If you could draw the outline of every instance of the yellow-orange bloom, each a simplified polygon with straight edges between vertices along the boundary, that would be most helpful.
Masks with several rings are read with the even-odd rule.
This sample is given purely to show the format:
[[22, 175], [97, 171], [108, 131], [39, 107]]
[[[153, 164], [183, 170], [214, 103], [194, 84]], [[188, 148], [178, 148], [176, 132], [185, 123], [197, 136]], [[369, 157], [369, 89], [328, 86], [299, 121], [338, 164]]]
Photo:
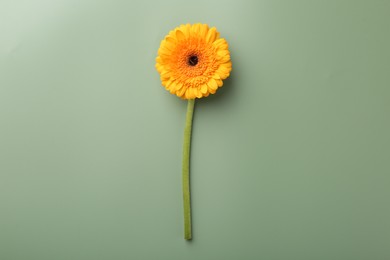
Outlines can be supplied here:
[[159, 73], [163, 85], [171, 94], [175, 94], [184, 99], [190, 99], [206, 97], [210, 94], [214, 94], [223, 84], [223, 80], [227, 78], [230, 74], [232, 67], [228, 45], [225, 39], [221, 38], [215, 27], [209, 28], [208, 24], [198, 24], [192, 25], [188, 24], [178, 27], [171, 31], [161, 42], [156, 61], [156, 68]]

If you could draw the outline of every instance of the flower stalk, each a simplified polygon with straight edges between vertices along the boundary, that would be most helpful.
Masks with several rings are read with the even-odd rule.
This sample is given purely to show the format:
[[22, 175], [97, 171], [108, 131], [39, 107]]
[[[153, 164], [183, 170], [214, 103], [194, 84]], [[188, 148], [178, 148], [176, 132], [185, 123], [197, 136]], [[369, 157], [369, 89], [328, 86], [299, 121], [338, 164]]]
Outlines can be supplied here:
[[191, 209], [190, 186], [190, 178], [189, 174], [190, 162], [190, 156], [191, 138], [193, 115], [194, 109], [195, 99], [189, 99], [187, 107], [186, 120], [184, 134], [183, 154], [182, 169], [182, 181], [183, 195], [184, 217], [184, 237], [187, 241], [192, 239], [191, 214]]

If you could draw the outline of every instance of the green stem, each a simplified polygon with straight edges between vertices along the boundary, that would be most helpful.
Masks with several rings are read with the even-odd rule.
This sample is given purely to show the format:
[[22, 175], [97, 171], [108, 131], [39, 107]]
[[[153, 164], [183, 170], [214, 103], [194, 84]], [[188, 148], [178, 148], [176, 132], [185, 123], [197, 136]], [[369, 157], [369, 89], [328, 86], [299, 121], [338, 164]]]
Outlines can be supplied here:
[[184, 213], [184, 237], [187, 241], [192, 239], [191, 218], [190, 192], [190, 182], [189, 175], [190, 157], [191, 135], [193, 115], [194, 109], [195, 100], [191, 98], [188, 102], [185, 127], [184, 136], [183, 152], [182, 173], [182, 185], [183, 191]]

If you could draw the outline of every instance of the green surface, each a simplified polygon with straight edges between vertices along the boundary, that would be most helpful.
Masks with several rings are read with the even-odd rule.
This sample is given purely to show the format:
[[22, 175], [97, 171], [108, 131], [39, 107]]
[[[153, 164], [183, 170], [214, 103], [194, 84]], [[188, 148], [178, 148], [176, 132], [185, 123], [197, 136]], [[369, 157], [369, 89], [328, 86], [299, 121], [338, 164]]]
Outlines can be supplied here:
[[[0, 8], [0, 260], [105, 260], [109, 259], [160, 260], [225, 260], [248, 259], [296, 260], [390, 260], [390, 87], [390, 1], [221, 1], [118, 1], [27, 1], [1, 0]], [[234, 71], [223, 88], [214, 96], [197, 101], [193, 129], [191, 170], [193, 241], [183, 240], [183, 216], [181, 173], [183, 134], [187, 103], [170, 94], [162, 88], [153, 64], [160, 41], [170, 29], [187, 22], [204, 22], [216, 26], [230, 44]]]

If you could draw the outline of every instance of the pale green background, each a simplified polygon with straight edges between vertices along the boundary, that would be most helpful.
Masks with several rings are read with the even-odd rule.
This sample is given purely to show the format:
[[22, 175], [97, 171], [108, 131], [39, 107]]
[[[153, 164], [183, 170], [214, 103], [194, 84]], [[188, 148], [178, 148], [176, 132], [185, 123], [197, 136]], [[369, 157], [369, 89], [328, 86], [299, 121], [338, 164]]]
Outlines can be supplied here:
[[[0, 246], [0, 260], [144, 260], [200, 259], [205, 260], [267, 259], [283, 260], [390, 260], [390, 118], [390, 1], [205, 1], [146, 1], [24, 1], [6, 0], [0, 4]], [[154, 68], [154, 61], [160, 40], [171, 29], [185, 22], [204, 22], [217, 27], [230, 44], [233, 66], [232, 76], [216, 95], [200, 101], [196, 104], [192, 154], [193, 242], [183, 241], [181, 186], [181, 155], [186, 103], [165, 91]]]

